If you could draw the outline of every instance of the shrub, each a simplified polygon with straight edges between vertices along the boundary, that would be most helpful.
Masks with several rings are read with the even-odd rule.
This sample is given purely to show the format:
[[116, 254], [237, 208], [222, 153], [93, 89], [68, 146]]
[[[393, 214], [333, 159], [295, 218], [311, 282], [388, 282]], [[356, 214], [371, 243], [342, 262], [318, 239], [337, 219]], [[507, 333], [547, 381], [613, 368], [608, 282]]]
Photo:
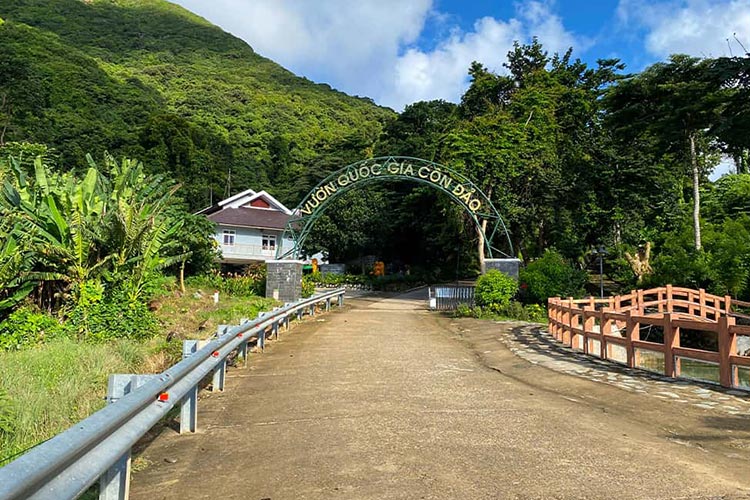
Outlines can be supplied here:
[[490, 270], [477, 280], [475, 292], [475, 300], [478, 305], [484, 307], [491, 306], [507, 305], [511, 299], [515, 296], [518, 290], [518, 284], [516, 280], [504, 274], [497, 270]]
[[558, 296], [563, 297], [572, 296], [576, 297], [584, 295], [584, 286], [587, 280], [587, 275], [585, 271], [575, 269], [567, 263], [561, 254], [554, 250], [546, 250], [541, 258], [531, 263], [520, 272], [520, 280], [525, 291], [525, 299], [529, 302], [545, 304], [548, 298]]
[[456, 309], [454, 313], [454, 317], [474, 317], [474, 309], [465, 304], [459, 304]]
[[49, 339], [57, 337], [63, 333], [63, 329], [59, 322], [53, 317], [29, 306], [22, 306], [9, 315], [0, 325], [0, 350], [16, 350], [37, 345]]
[[491, 312], [500, 317], [515, 320], [542, 323], [547, 323], [547, 312], [545, 308], [538, 304], [529, 304], [525, 305], [519, 302], [512, 301], [505, 305], [491, 307]]
[[160, 297], [166, 295], [176, 288], [177, 281], [174, 276], [169, 276], [159, 273], [150, 273], [143, 287], [143, 298], [147, 300]]
[[515, 301], [511, 301], [504, 305], [500, 304], [494, 304], [483, 307], [475, 307], [471, 308], [464, 304], [460, 304], [455, 311], [453, 317], [470, 317], [484, 319], [508, 319], [541, 323], [547, 323], [547, 311], [543, 306], [536, 304], [529, 304], [525, 305]]
[[265, 296], [266, 278], [266, 267], [263, 265], [250, 267], [246, 270], [246, 274], [236, 275], [222, 276], [218, 273], [187, 278], [186, 283], [190, 285], [211, 290], [216, 290], [221, 293], [239, 297]]
[[315, 292], [315, 283], [312, 278], [308, 275], [303, 277], [301, 287], [301, 294], [303, 298], [311, 297]]
[[69, 333], [83, 339], [98, 342], [116, 338], [124, 338], [141, 340], [153, 337], [159, 330], [159, 321], [143, 302], [130, 302], [123, 294], [114, 294], [112, 296], [88, 305], [78, 306], [70, 312], [65, 328]]

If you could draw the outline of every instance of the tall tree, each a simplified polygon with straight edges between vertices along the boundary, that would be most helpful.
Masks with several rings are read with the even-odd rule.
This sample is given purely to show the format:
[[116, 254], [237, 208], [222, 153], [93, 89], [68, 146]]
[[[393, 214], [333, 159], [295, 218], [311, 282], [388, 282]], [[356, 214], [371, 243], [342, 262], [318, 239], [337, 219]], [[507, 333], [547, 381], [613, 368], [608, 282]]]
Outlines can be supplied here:
[[670, 154], [684, 165], [684, 170], [689, 176], [692, 189], [693, 208], [692, 212], [695, 250], [701, 250], [700, 195], [701, 180], [716, 163], [715, 148], [706, 132], [717, 120], [717, 86], [707, 77], [708, 61], [681, 55], [672, 55], [669, 62], [654, 64], [640, 74], [622, 81], [611, 89], [608, 98], [608, 104], [612, 126], [625, 135], [635, 138], [650, 134], [655, 137], [665, 154]]

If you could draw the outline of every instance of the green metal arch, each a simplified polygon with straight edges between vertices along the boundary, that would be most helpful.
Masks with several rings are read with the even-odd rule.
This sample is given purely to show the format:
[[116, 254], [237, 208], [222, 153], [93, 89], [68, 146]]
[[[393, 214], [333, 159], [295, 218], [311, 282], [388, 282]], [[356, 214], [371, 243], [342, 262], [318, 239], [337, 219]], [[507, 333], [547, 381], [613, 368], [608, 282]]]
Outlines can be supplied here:
[[[372, 183], [387, 180], [407, 180], [425, 184], [444, 192], [465, 209], [477, 228], [484, 235], [485, 249], [489, 259], [497, 256], [512, 257], [513, 253], [510, 236], [502, 218], [488, 197], [469, 178], [458, 172], [442, 165], [424, 159], [402, 156], [388, 156], [363, 160], [346, 166], [328, 176], [309, 192], [292, 213], [282, 237], [282, 243], [289, 235], [295, 244], [289, 250], [280, 245], [276, 255], [277, 259], [300, 258], [303, 245], [314, 224], [323, 213], [332, 200], [349, 191]], [[495, 247], [492, 242], [503, 235], [507, 248], [507, 252]], [[486, 230], [481, 226], [486, 221]]]

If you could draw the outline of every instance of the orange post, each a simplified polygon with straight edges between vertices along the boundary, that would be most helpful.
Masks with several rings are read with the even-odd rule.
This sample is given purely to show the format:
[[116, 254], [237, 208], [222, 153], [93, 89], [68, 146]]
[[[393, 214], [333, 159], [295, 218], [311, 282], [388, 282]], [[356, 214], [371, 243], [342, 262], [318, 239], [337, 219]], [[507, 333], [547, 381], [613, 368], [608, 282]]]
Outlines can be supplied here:
[[680, 346], [679, 329], [672, 326], [671, 319], [671, 313], [666, 313], [664, 316], [664, 349], [665, 371], [665, 375], [671, 377], [675, 377], [679, 376], [679, 363], [676, 363], [673, 349]]
[[594, 333], [594, 325], [596, 317], [596, 307], [592, 304], [584, 307], [583, 316], [583, 329], [584, 333], [583, 338], [583, 349], [585, 354], [589, 354], [589, 342], [588, 333]]
[[569, 345], [571, 314], [571, 302], [567, 301], [563, 301], [562, 332], [561, 338], [559, 339], [564, 345]]
[[737, 350], [737, 344], [736, 335], [731, 331], [731, 327], [735, 324], [735, 317], [723, 316], [719, 318], [719, 330], [718, 335], [720, 367], [720, 384], [724, 387], [732, 388], [737, 382], [736, 377], [736, 372], [733, 368], [730, 361], [730, 356], [736, 354]]
[[609, 308], [603, 308], [600, 312], [600, 330], [601, 334], [600, 353], [600, 358], [607, 359], [607, 344], [606, 337], [611, 331], [611, 320], [606, 313], [609, 312]]
[[573, 328], [579, 328], [583, 326], [582, 324], [583, 322], [582, 311], [578, 304], [574, 304], [574, 300], [571, 296], [569, 298], [571, 305], [570, 328], [570, 347], [575, 349], [576, 348], [580, 348], [579, 340], [575, 333], [574, 334]]
[[555, 328], [553, 319], [555, 314], [554, 307], [554, 299], [551, 297], [549, 297], [547, 306], [548, 314], [548, 331], [555, 339], [556, 337], [554, 330]]
[[666, 311], [670, 313], [674, 312], [673, 295], [672, 285], [669, 283], [666, 287]]
[[626, 313], [626, 335], [627, 341], [626, 345], [627, 361], [628, 366], [632, 368], [636, 368], [637, 362], [636, 364], [634, 347], [632, 343], [633, 340], [640, 340], [639, 323], [632, 319], [632, 311], [628, 310]]

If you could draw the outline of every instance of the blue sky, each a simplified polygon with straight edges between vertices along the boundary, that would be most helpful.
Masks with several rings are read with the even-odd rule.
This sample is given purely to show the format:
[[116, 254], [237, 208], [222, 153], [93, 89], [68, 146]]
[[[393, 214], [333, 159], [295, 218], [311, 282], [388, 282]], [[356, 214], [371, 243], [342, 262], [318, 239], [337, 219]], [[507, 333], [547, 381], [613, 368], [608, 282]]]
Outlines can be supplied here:
[[399, 110], [417, 100], [442, 99], [457, 102], [467, 86], [466, 70], [473, 59], [498, 72], [503, 72], [502, 63], [514, 40], [527, 44], [536, 35], [550, 52], [563, 51], [572, 46], [576, 56], [591, 64], [600, 58], [617, 57], [625, 63], [628, 71], [636, 71], [678, 52], [698, 56], [738, 55], [744, 52], [734, 37], [750, 49], [750, 0], [424, 0], [173, 0], [248, 42], [259, 53], [274, 60], [295, 73], [354, 95], [369, 96], [378, 103]]

